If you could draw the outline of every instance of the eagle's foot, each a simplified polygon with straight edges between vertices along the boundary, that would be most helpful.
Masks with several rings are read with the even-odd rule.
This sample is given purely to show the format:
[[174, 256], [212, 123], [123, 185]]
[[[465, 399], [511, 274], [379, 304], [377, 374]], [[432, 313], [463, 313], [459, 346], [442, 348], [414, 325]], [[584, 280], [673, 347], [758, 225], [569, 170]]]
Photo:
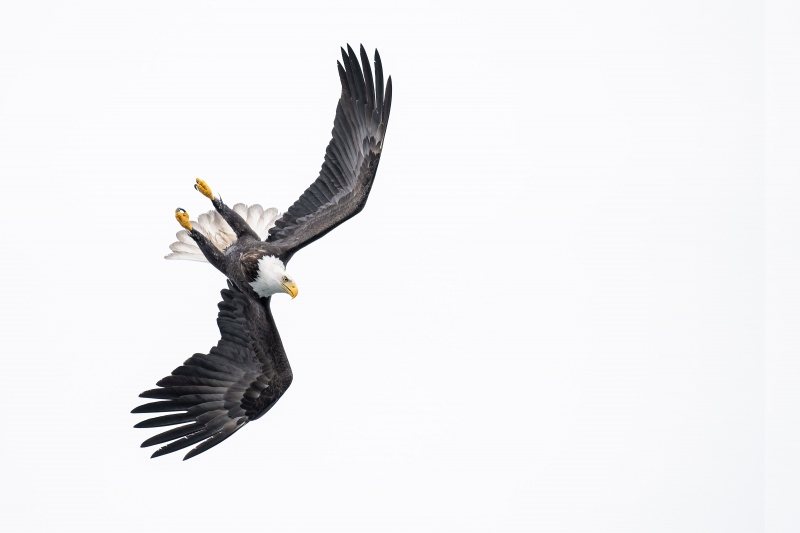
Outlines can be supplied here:
[[191, 231], [192, 227], [189, 218], [189, 214], [185, 210], [181, 208], [177, 208], [175, 212], [175, 217], [179, 224], [186, 230]]
[[214, 199], [213, 193], [208, 185], [203, 179], [197, 178], [196, 180], [195, 189], [205, 196], [209, 199], [213, 201]]

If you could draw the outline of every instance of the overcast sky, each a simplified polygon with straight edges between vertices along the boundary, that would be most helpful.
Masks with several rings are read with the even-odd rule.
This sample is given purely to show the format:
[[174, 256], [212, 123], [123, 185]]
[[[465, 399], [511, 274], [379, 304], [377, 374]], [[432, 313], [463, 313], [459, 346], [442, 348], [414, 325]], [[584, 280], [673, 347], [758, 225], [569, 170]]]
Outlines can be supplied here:
[[[13, 531], [470, 531], [750, 533], [764, 530], [765, 59], [764, 8], [760, 2], [665, 1], [575, 2], [402, 2], [203, 3], [199, 2], [60, 3], [4, 2], [0, 5], [0, 175], [3, 187], [3, 364], [2, 515]], [[271, 412], [211, 451], [184, 463], [177, 454], [153, 460], [138, 445], [156, 431], [133, 429], [137, 396], [195, 352], [206, 352], [220, 338], [215, 321], [223, 276], [207, 264], [163, 260], [178, 228], [172, 213], [180, 205], [194, 217], [211, 207], [191, 186], [201, 176], [224, 200], [286, 209], [317, 176], [340, 92], [335, 63], [346, 43], [380, 49], [385, 72], [393, 76], [394, 98], [380, 169], [365, 211], [294, 257], [288, 271], [301, 288], [298, 299], [275, 296], [272, 309], [295, 374], [294, 384]]]

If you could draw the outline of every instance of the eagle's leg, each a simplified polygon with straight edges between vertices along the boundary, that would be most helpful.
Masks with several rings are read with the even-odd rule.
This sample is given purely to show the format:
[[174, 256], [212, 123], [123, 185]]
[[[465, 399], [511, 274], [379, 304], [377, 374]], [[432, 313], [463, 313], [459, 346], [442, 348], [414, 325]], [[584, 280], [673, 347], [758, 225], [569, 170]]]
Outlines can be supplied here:
[[227, 275], [224, 269], [224, 254], [207, 238], [201, 233], [193, 228], [190, 222], [188, 213], [183, 208], [177, 208], [175, 212], [175, 217], [181, 226], [188, 231], [190, 236], [194, 239], [203, 254], [211, 265]]
[[215, 198], [210, 188], [204, 180], [197, 178], [195, 188], [202, 194], [211, 200], [214, 207], [229, 225], [236, 235], [237, 239], [240, 239], [246, 235], [254, 238], [260, 240], [258, 236], [241, 216], [230, 208], [219, 198]]

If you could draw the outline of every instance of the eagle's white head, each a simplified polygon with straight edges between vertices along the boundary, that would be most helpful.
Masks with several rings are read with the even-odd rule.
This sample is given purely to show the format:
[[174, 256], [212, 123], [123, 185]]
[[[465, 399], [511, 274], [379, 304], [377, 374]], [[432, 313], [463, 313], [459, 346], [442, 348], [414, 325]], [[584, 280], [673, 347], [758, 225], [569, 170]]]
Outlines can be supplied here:
[[258, 259], [258, 268], [256, 272], [255, 279], [249, 283], [254, 290], [260, 297], [268, 297], [274, 294], [285, 292], [295, 298], [299, 292], [296, 283], [286, 274], [286, 268], [284, 263], [278, 258], [273, 256], [266, 255]]

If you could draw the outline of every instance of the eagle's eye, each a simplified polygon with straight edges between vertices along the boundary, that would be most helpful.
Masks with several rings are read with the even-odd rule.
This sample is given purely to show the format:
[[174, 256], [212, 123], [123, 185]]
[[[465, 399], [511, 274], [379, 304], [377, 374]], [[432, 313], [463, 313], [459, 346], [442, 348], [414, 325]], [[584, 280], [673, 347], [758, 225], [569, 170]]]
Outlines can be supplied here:
[[284, 276], [283, 275], [282, 282], [287, 282], [289, 281], [288, 277]]

